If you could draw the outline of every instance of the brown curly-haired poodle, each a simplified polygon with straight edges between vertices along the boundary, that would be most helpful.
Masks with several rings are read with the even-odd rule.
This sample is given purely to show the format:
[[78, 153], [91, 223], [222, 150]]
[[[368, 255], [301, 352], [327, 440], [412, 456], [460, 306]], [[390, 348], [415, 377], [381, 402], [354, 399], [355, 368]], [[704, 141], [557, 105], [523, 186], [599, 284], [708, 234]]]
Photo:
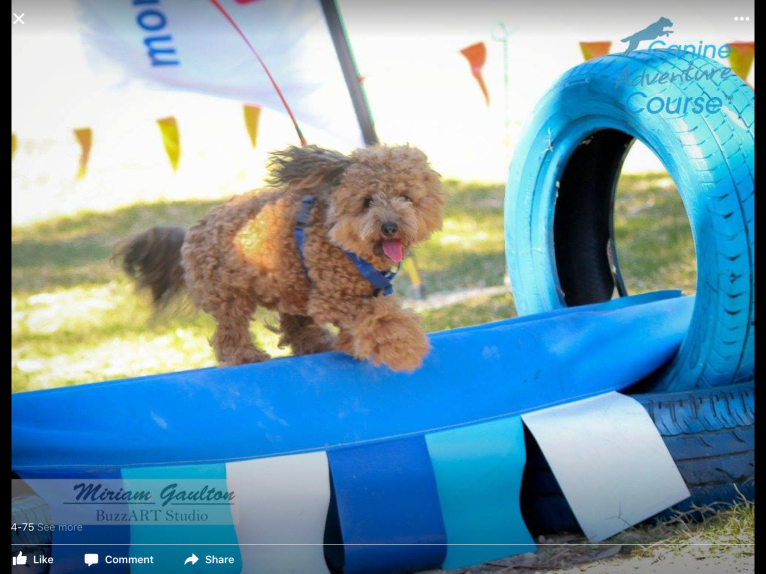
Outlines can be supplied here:
[[[211, 342], [220, 365], [235, 365], [268, 360], [269, 356], [254, 344], [248, 327], [257, 306], [273, 309], [279, 313], [280, 345], [289, 345], [296, 356], [334, 349], [402, 372], [419, 368], [430, 346], [415, 314], [403, 308], [390, 291], [391, 274], [410, 249], [440, 229], [443, 203], [438, 174], [429, 167], [425, 154], [414, 148], [380, 146], [356, 150], [349, 156], [310, 145], [274, 153], [270, 165], [269, 188], [237, 197], [213, 209], [188, 231], [174, 227], [156, 227], [126, 240], [116, 248], [126, 272], [151, 293], [156, 307], [162, 307], [185, 287], [193, 303], [216, 318], [217, 328]], [[337, 338], [323, 325], [333, 324], [340, 330]]]

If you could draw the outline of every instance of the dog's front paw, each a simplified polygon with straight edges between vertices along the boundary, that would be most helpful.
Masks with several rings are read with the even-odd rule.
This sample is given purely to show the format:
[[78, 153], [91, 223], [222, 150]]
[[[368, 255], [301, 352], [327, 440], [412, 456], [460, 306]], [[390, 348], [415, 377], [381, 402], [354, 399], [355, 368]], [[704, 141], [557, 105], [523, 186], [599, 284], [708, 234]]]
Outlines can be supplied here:
[[218, 358], [219, 366], [226, 367], [236, 366], [267, 361], [271, 358], [268, 354], [254, 347], [243, 347], [245, 348], [226, 350], [225, 353], [219, 354]]
[[405, 372], [411, 372], [421, 367], [424, 360], [428, 353], [430, 346], [425, 334], [421, 333], [420, 336], [415, 336], [392, 343], [381, 345], [380, 349], [375, 358], [377, 364], [383, 363], [394, 371]]
[[413, 371], [420, 367], [430, 348], [428, 339], [415, 318], [407, 314], [376, 318], [371, 328], [359, 336], [355, 341], [355, 355], [362, 358], [368, 358], [376, 365], [384, 364], [395, 371]]

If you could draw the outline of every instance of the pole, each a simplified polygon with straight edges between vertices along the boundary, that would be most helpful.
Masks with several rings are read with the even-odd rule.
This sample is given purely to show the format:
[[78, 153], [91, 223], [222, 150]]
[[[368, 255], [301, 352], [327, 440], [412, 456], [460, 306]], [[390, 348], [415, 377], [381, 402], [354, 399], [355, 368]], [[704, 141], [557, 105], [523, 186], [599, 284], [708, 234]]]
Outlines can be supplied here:
[[320, 0], [321, 5], [344, 76], [360, 127], [365, 145], [371, 146], [379, 143], [371, 113], [360, 79], [359, 73], [355, 62], [337, 4], [335, 0]]
[[510, 118], [509, 95], [509, 56], [508, 39], [511, 33], [503, 22], [499, 22], [493, 31], [492, 36], [494, 40], [502, 43], [503, 47], [503, 63], [504, 85], [504, 143], [506, 150], [507, 159], [510, 159]]

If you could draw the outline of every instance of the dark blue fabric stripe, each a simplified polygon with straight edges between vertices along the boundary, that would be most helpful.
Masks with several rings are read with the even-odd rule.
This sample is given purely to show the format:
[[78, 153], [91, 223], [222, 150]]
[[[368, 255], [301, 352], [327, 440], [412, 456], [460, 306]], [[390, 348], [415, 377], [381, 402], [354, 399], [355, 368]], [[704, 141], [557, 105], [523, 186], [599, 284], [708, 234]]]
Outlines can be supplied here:
[[345, 552], [345, 574], [367, 574], [421, 571], [440, 567], [446, 556], [446, 534], [441, 512], [434, 474], [424, 437], [418, 436], [362, 446], [327, 451], [335, 493]]

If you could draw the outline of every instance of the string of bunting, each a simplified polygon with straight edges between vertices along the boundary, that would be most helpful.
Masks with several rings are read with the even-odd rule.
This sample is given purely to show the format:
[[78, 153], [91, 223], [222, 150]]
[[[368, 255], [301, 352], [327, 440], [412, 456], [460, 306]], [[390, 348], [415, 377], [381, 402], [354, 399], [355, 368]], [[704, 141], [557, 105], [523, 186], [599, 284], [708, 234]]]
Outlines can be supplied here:
[[[181, 157], [180, 125], [175, 117], [170, 116], [157, 120], [164, 149], [173, 171], [178, 171]], [[755, 42], [731, 42], [729, 61], [732, 70], [746, 82], [753, 68], [755, 52]], [[478, 84], [488, 106], [490, 102], [489, 92], [482, 73], [487, 59], [487, 49], [484, 42], [478, 42], [459, 51], [469, 62], [471, 72]], [[93, 143], [93, 129], [88, 127], [73, 129], [74, 137], [80, 148], [80, 153], [76, 175], [77, 179], [83, 179], [87, 174]], [[257, 148], [260, 120], [263, 107], [252, 104], [243, 104], [243, 117], [248, 138], [252, 148]], [[585, 61], [609, 55], [612, 45], [611, 41], [584, 41], [579, 43], [580, 50]], [[285, 100], [285, 108], [292, 121], [301, 142], [305, 145], [306, 141]], [[17, 133], [12, 133], [12, 162], [19, 149], [19, 138]], [[217, 0], [210, 0], [214, 5], [218, 5]], [[275, 87], [282, 98], [281, 92], [275, 83]], [[243, 37], [252, 50], [249, 41]]]

